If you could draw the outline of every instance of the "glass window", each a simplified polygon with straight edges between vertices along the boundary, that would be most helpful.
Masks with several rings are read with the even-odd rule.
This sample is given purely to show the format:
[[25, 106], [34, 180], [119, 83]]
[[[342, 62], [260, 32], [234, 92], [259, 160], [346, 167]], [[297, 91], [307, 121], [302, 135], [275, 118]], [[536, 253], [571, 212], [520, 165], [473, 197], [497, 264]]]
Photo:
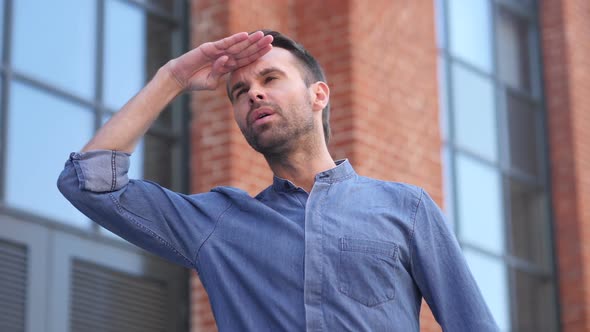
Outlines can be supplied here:
[[538, 70], [530, 69], [539, 67], [538, 45], [533, 37], [539, 33], [536, 2], [532, 0], [504, 1], [480, 0], [437, 0], [439, 15], [445, 16], [439, 20], [438, 45], [448, 49], [439, 55], [449, 63], [442, 69], [448, 69], [448, 81], [441, 80], [441, 91], [449, 93], [447, 105], [442, 96], [440, 110], [450, 114], [441, 116], [441, 126], [449, 132], [444, 137], [445, 176], [452, 178], [444, 180], [446, 202], [453, 202], [451, 214], [455, 216], [459, 241], [463, 245], [466, 258], [488, 304], [502, 331], [557, 331], [557, 307], [549, 209], [550, 194], [544, 178], [547, 168], [543, 159], [543, 145], [547, 144], [543, 132], [543, 113], [538, 109], [542, 102]]
[[3, 54], [4, 44], [3, 36], [4, 30], [4, 12], [5, 2], [4, 0], [0, 0], [0, 55]]
[[457, 180], [457, 204], [458, 208], [457, 215], [459, 219], [459, 235], [463, 241], [498, 254], [503, 254], [505, 249], [505, 234], [501, 200], [502, 196], [499, 171], [460, 154], [456, 155]]
[[501, 79], [510, 86], [526, 90], [530, 90], [530, 72], [529, 68], [530, 56], [528, 51], [529, 47], [528, 38], [528, 31], [526, 22], [514, 15], [500, 8], [498, 11], [498, 18], [496, 28], [497, 47], [498, 73]]
[[450, 52], [454, 55], [487, 72], [491, 72], [493, 67], [492, 63], [491, 20], [490, 6], [488, 0], [448, 0], [448, 20]]
[[512, 269], [512, 276], [515, 287], [514, 301], [515, 299], [514, 308], [515, 313], [513, 321], [512, 331], [522, 331], [551, 332], [558, 331], [556, 315], [557, 310], [555, 306], [553, 285], [550, 278], [541, 278], [516, 269]]
[[447, 85], [448, 79], [446, 71], [446, 62], [444, 58], [438, 55], [437, 62], [437, 67], [438, 69], [437, 74], [439, 85], [439, 104], [441, 125], [441, 138], [445, 141], [449, 139], [449, 130], [450, 126], [448, 113], [446, 109], [448, 105], [447, 95], [448, 93]]
[[[7, 162], [5, 175], [6, 187], [6, 200], [9, 205], [54, 219], [84, 227], [89, 227], [89, 220], [74, 208], [58, 191], [56, 184], [56, 178], [61, 171], [70, 152], [80, 150], [91, 137], [94, 130], [94, 114], [89, 110], [57, 98], [22, 83], [13, 82], [8, 117]], [[56, 125], [61, 129], [56, 131]]]
[[525, 184], [515, 180], [509, 180], [510, 202], [511, 251], [513, 255], [545, 268], [550, 268], [551, 256], [550, 240], [548, 231], [549, 227], [547, 212], [547, 202], [545, 193], [540, 189]]
[[464, 254], [468, 264], [485, 300], [493, 315], [501, 331], [510, 331], [509, 291], [508, 290], [507, 272], [505, 264], [501, 261], [469, 249], [464, 249]]
[[174, 160], [175, 145], [168, 139], [147, 134], [144, 138], [145, 140], [145, 156], [144, 160], [145, 178], [154, 181], [167, 188], [173, 188], [172, 174], [173, 176], [172, 160]]
[[[147, 66], [146, 70], [148, 79], [154, 76], [159, 68], [166, 64], [175, 55], [170, 51], [174, 48], [172, 46], [174, 35], [173, 27], [167, 22], [161, 20], [152, 15], [148, 15], [147, 20]], [[172, 107], [168, 107], [166, 111], [162, 112], [157, 120], [156, 125], [165, 127], [167, 129], [173, 128], [173, 112], [169, 109]]]
[[142, 9], [119, 1], [111, 0], [106, 2], [105, 19], [106, 24], [105, 28], [104, 73], [104, 102], [111, 109], [118, 110], [143, 87], [146, 81], [146, 15]]
[[493, 84], [490, 80], [467, 69], [457, 64], [452, 64], [452, 83], [453, 81], [452, 97], [454, 112], [454, 117], [455, 141], [459, 145], [490, 160], [497, 161], [497, 129], [495, 111], [495, 102]]
[[94, 98], [95, 77], [96, 5], [95, 1], [63, 0], [44, 1], [28, 0], [13, 1], [14, 9], [14, 21], [12, 59], [15, 69], [33, 77], [85, 98]]
[[444, 8], [444, 0], [435, 0], [435, 10], [436, 28], [437, 46], [442, 48], [446, 47], [446, 34]]
[[[443, 170], [443, 188], [444, 192], [443, 201], [444, 212], [447, 217], [448, 222], [452, 225], [453, 229], [456, 229], [456, 222], [454, 208], [454, 197], [452, 191], [453, 187], [452, 183], [454, 180], [452, 169], [452, 167], [445, 167]], [[443, 145], [441, 154], [444, 165], [452, 165], [452, 154], [448, 146], [449, 145]]]
[[138, 0], [142, 3], [155, 6], [159, 9], [163, 9], [167, 12], [172, 13], [174, 10], [175, 0]]
[[532, 175], [538, 176], [539, 172], [538, 141], [540, 138], [538, 132], [540, 125], [538, 117], [531, 104], [522, 99], [511, 94], [507, 94], [507, 109], [509, 136], [510, 162], [511, 166]]

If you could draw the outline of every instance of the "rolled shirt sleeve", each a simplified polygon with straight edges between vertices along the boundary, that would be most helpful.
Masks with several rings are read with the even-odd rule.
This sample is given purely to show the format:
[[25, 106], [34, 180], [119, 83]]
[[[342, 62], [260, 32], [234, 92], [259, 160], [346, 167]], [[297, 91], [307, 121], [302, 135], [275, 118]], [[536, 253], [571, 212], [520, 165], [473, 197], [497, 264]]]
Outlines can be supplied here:
[[78, 177], [80, 189], [99, 193], [102, 192], [110, 192], [118, 190], [127, 185], [129, 180], [127, 175], [130, 163], [129, 160], [130, 155], [122, 152], [106, 150], [97, 150], [84, 153], [72, 153], [69, 158], [73, 162]]
[[215, 224], [231, 204], [226, 196], [218, 192], [211, 192], [194, 195], [186, 195], [174, 192], [149, 181], [137, 180], [129, 180], [128, 175], [130, 154], [107, 150], [97, 150], [83, 153], [72, 153], [58, 179], [58, 187], [62, 194], [79, 210], [92, 220], [134, 244], [166, 259], [187, 267], [194, 268], [199, 250], [214, 229]]
[[479, 331], [483, 332], [499, 330], [468, 267], [458, 243], [453, 233], [437, 205], [423, 190], [414, 218], [414, 227], [411, 250], [411, 267], [414, 278], [422, 294], [444, 331]]

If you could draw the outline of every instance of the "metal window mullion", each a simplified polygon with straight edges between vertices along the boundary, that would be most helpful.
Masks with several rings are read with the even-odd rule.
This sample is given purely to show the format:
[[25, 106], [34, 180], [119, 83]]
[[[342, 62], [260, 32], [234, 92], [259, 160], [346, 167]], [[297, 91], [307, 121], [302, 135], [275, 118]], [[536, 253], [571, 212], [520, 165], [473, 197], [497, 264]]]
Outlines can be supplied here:
[[458, 152], [475, 160], [479, 163], [496, 169], [500, 169], [501, 165], [499, 161], [494, 161], [487, 157], [479, 153], [468, 148], [462, 146], [457, 143], [451, 141], [450, 144], [456, 152]]
[[554, 275], [553, 271], [548, 270], [543, 267], [519, 257], [513, 256], [509, 254], [501, 254], [496, 252], [489, 249], [484, 248], [477, 244], [475, 244], [465, 239], [462, 243], [463, 248], [476, 252], [482, 255], [493, 259], [497, 261], [504, 261], [507, 267], [517, 269], [533, 275], [536, 275], [545, 278], [549, 278]]
[[178, 17], [176, 17], [176, 12], [174, 7], [171, 15], [169, 11], [168, 11], [156, 5], [151, 4], [144, 1], [138, 0], [126, 0], [126, 3], [136, 7], [146, 12], [146, 13], [164, 21], [168, 24], [174, 26], [175, 28], [178, 27], [179, 21]]
[[[551, 174], [550, 154], [549, 147], [546, 137], [542, 134], [542, 141], [543, 149], [542, 158], [544, 167], [541, 171], [541, 176], [545, 184], [545, 188], [547, 195], [546, 211], [547, 215], [548, 230], [550, 233], [550, 245], [552, 262], [551, 263], [551, 268], [553, 272], [553, 295], [556, 313], [554, 326], [559, 332], [562, 328], [562, 308], [560, 299], [560, 277], [558, 271], [558, 264], [557, 245], [555, 239], [556, 230], [553, 204]], [[544, 62], [540, 52], [541, 40], [540, 32], [539, 15], [540, 11], [539, 4], [536, 0], [533, 5], [535, 14], [534, 27], [534, 58], [539, 70], [538, 81], [534, 85], [538, 90], [540, 103], [541, 121], [541, 129], [543, 134], [549, 132], [548, 123], [548, 115], [544, 91], [545, 91], [542, 68], [544, 68]]]
[[[505, 180], [503, 169], [509, 156], [509, 149], [502, 149], [502, 147], [508, 147], [506, 120], [506, 100], [502, 86], [496, 74], [499, 66], [498, 61], [497, 20], [499, 8], [496, 2], [489, 1], [490, 12], [492, 51], [492, 71], [494, 78], [493, 86], [494, 86], [495, 103], [494, 103], [496, 123], [497, 154], [498, 162], [500, 166], [497, 170], [499, 174], [499, 184], [502, 197], [500, 201], [502, 211], [504, 231], [504, 249], [505, 255], [502, 261], [506, 268], [509, 293], [516, 288], [516, 283], [510, 265], [506, 259], [508, 253], [512, 251], [512, 235], [510, 217], [510, 195], [508, 194], [510, 189]], [[509, 297], [509, 320], [512, 327], [518, 322], [518, 313], [514, 309], [519, 306], [515, 296]]]
[[[104, 61], [104, 44], [105, 12], [105, 1], [97, 0], [96, 3], [96, 16], [95, 47], [96, 60], [95, 67], [95, 88], [94, 109], [93, 107], [95, 118], [94, 120], [95, 134], [101, 126], [102, 127], [103, 118], [104, 112], [103, 103]], [[91, 225], [93, 233], [100, 233], [100, 226], [93, 222]]]
[[[179, 135], [177, 141], [177, 154], [174, 158], [173, 167], [174, 172], [172, 182], [174, 188], [184, 193], [189, 193], [191, 189], [190, 185], [191, 181], [190, 162], [190, 126], [192, 114], [190, 108], [190, 100], [188, 94], [184, 94], [179, 97], [172, 109], [173, 113], [172, 119], [173, 131]], [[174, 11], [175, 15], [180, 18], [180, 22], [181, 30], [173, 32], [179, 37], [174, 39], [173, 48], [173, 55], [181, 54], [188, 50], [190, 46], [190, 4], [188, 1], [176, 0]]]
[[503, 81], [498, 76], [493, 74], [493, 72], [488, 72], [462, 59], [451, 54], [448, 50], [441, 51], [448, 59], [452, 60], [452, 62], [460, 65], [469, 71], [477, 75], [485, 78], [489, 80], [494, 84], [499, 85], [503, 85], [512, 93], [520, 98], [525, 99], [531, 103], [538, 104], [539, 102], [539, 97], [535, 95], [532, 91], [528, 91], [520, 87], [505, 85]]
[[441, 6], [443, 21], [441, 25], [443, 28], [443, 37], [445, 41], [442, 55], [444, 75], [445, 93], [447, 94], [445, 107], [446, 111], [447, 126], [446, 130], [447, 134], [447, 146], [448, 160], [449, 174], [451, 178], [447, 182], [451, 187], [448, 192], [452, 195], [450, 204], [453, 212], [454, 223], [453, 221], [454, 230], [459, 241], [462, 245], [461, 236], [461, 220], [459, 216], [459, 209], [457, 185], [457, 172], [455, 158], [456, 160], [455, 137], [454, 104], [452, 96], [454, 89], [452, 72], [451, 68], [454, 60], [450, 55], [448, 48], [451, 43], [447, 15], [449, 11], [449, 7], [448, 0], [438, 0], [442, 2]]
[[8, 121], [8, 109], [10, 98], [10, 86], [12, 78], [11, 57], [12, 16], [12, 9], [13, 7], [12, 0], [7, 0], [4, 2], [3, 19], [4, 24], [3, 29], [2, 62], [4, 69], [0, 79], [1, 88], [0, 91], [0, 174], [0, 202], [4, 202], [6, 194], [5, 191], [5, 182], [7, 162], [8, 156], [7, 157]]
[[7, 70], [10, 74], [12, 80], [17, 80], [28, 84], [40, 90], [47, 92], [52, 95], [84, 107], [85, 108], [92, 109], [98, 106], [94, 101], [88, 100], [55, 86], [37, 79], [24, 73], [17, 71], [15, 71], [9, 68]]
[[103, 85], [104, 79], [103, 75], [104, 71], [104, 29], [105, 1], [98, 0], [96, 3], [96, 23], [97, 25], [95, 35], [96, 56], [95, 71], [95, 130], [98, 130], [102, 125], [103, 114], [105, 111], [103, 106]]
[[520, 3], [520, 2], [512, 0], [494, 0], [495, 4], [503, 9], [508, 11], [513, 14], [527, 21], [531, 21], [535, 19], [531, 14], [530, 5]]

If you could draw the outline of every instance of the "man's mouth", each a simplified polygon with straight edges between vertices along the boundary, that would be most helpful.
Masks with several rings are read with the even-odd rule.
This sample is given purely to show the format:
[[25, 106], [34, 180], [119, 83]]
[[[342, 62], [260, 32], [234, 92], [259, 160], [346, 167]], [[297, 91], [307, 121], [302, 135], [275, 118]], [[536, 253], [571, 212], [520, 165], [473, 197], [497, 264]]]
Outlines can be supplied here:
[[252, 124], [262, 122], [262, 119], [266, 118], [274, 114], [275, 113], [272, 109], [264, 107], [256, 110], [251, 115], [251, 122]]

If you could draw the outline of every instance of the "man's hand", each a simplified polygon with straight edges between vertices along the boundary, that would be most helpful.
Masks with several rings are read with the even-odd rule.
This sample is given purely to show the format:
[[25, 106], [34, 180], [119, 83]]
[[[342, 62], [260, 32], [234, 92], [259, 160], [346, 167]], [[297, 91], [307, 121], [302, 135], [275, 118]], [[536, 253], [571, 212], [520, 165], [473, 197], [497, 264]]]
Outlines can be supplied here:
[[273, 36], [266, 36], [260, 31], [249, 35], [245, 32], [236, 34], [218, 41], [205, 43], [177, 58], [170, 61], [159, 70], [151, 81], [101, 128], [94, 137], [82, 150], [83, 152], [100, 149], [114, 150], [132, 153], [137, 143], [168, 103], [183, 91], [196, 90], [215, 89], [218, 85], [221, 77], [229, 72], [253, 62], [272, 49]]
[[258, 59], [272, 49], [271, 43], [274, 38], [269, 35], [265, 36], [261, 31], [249, 35], [245, 32], [235, 34], [226, 38], [213, 42], [207, 42], [177, 58], [170, 61], [165, 67], [183, 90], [214, 90], [218, 85], [221, 77], [229, 72], [251, 63]]

